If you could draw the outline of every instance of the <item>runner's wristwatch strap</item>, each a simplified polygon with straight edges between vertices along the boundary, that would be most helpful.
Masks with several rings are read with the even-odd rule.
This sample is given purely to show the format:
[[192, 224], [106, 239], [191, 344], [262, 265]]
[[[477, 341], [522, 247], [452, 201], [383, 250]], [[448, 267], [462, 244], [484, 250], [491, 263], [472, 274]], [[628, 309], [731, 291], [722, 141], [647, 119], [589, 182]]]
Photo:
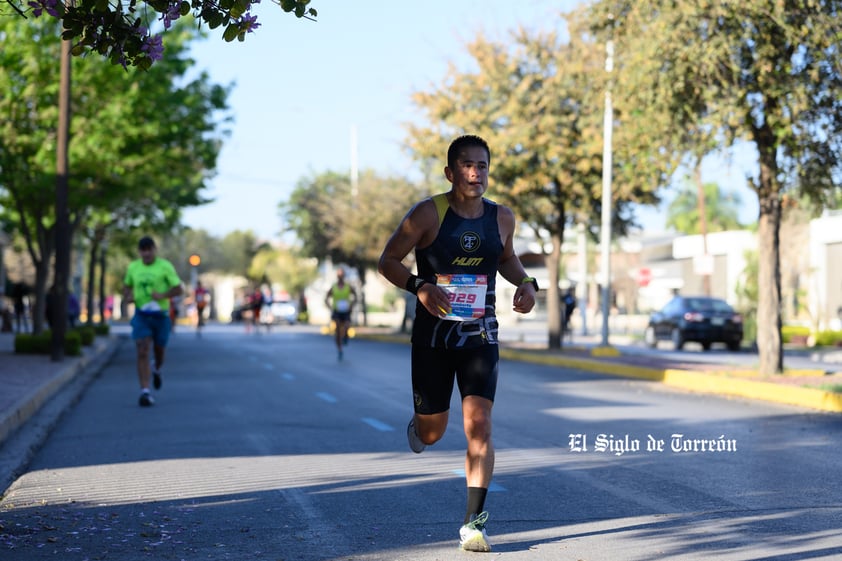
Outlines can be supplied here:
[[413, 294], [417, 295], [418, 289], [429, 282], [415, 275], [410, 275], [407, 281], [405, 286], [406, 290]]
[[539, 287], [537, 281], [534, 277], [527, 276], [522, 279], [521, 284], [531, 283], [533, 286], [536, 292], [539, 291]]

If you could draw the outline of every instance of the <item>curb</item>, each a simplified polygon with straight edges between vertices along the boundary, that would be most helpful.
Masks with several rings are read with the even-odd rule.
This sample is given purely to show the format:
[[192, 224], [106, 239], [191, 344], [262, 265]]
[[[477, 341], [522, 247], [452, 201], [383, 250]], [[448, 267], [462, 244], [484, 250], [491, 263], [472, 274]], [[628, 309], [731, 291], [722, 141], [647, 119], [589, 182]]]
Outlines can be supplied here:
[[42, 445], [62, 416], [73, 403], [78, 400], [87, 386], [99, 373], [111, 358], [120, 345], [120, 337], [110, 336], [108, 341], [98, 345], [87, 355], [79, 358], [75, 363], [68, 366], [50, 381], [28, 395], [18, 408], [0, 422], [3, 431], [8, 431], [0, 440], [0, 498], [4, 495], [14, 481], [25, 469], [37, 449]]
[[[742, 370], [743, 377], [734, 377], [727, 371], [712, 373], [704, 373], [686, 370], [631, 366], [584, 358], [563, 357], [547, 355], [536, 352], [514, 350], [500, 346], [500, 357], [510, 360], [579, 369], [585, 371], [662, 383], [667, 386], [697, 392], [743, 398], [803, 407], [831, 413], [842, 413], [842, 394], [821, 389], [782, 385], [771, 382], [746, 379]], [[384, 342], [409, 343], [408, 337], [382, 334], [364, 334], [357, 337]]]

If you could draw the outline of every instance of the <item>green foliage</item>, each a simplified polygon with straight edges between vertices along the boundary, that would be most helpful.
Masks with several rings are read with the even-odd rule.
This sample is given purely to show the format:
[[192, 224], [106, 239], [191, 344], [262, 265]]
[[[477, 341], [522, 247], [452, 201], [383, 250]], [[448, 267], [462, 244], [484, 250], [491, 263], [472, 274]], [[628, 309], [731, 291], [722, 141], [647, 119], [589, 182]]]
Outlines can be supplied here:
[[[822, 384], [824, 385], [815, 386], [819, 389], [832, 392], [842, 393], [842, 384]], [[809, 387], [808, 385], [804, 387]]]
[[[703, 186], [706, 230], [708, 233], [740, 229], [742, 226], [739, 221], [738, 216], [741, 203], [739, 196], [735, 194], [723, 195], [721, 188], [715, 183], [708, 183]], [[696, 187], [688, 183], [672, 201], [667, 210], [666, 226], [672, 228], [678, 232], [689, 235], [701, 233], [701, 224], [698, 192]]]
[[106, 323], [98, 323], [96, 324], [90, 324], [90, 327], [93, 329], [96, 336], [108, 336], [110, 333], [110, 325]]
[[[95, 57], [73, 60], [69, 203], [71, 224], [96, 245], [112, 237], [112, 248], [122, 244], [133, 253], [138, 239], [133, 230], [169, 230], [178, 222], [182, 208], [207, 202], [201, 193], [215, 165], [225, 132], [228, 88], [213, 84], [205, 73], [188, 80], [192, 62], [188, 57], [189, 44], [199, 35], [186, 23], [170, 30], [171, 43], [164, 58], [147, 72], [127, 72]], [[36, 285], [41, 300], [54, 247], [55, 134], [58, 124], [57, 104], [59, 69], [58, 23], [47, 18], [33, 21], [8, 18], [0, 20], [0, 33], [5, 38], [0, 56], [0, 87], [11, 94], [0, 98], [0, 149], [0, 218], [23, 237], [38, 277]]]
[[811, 334], [812, 332], [811, 328], [805, 326], [783, 325], [781, 331], [783, 343], [791, 343], [800, 339], [804, 343]]
[[93, 345], [96, 335], [96, 331], [93, 326], [84, 325], [69, 329], [68, 329], [67, 333], [73, 332], [78, 334], [82, 345], [85, 346], [89, 346]]
[[742, 140], [757, 149], [759, 173], [750, 179], [759, 201], [758, 239], [759, 243], [757, 319], [760, 373], [770, 375], [781, 371], [783, 364], [780, 332], [781, 318], [780, 258], [779, 236], [782, 200], [787, 191], [800, 191], [822, 206], [837, 198], [842, 177], [842, 100], [837, 93], [842, 89], [839, 16], [841, 0], [772, 2], [765, 0], [675, 2], [668, 0], [601, 0], [591, 5], [591, 20], [600, 38], [613, 37], [627, 60], [628, 90], [643, 112], [669, 113], [677, 132], [663, 131], [665, 152], [686, 154], [695, 162], [708, 151], [713, 141], [723, 142], [727, 148]]
[[371, 171], [362, 171], [355, 194], [349, 176], [334, 172], [328, 172], [299, 180], [288, 201], [279, 205], [289, 230], [294, 232], [302, 244], [301, 253], [322, 260], [330, 258], [336, 263], [346, 262], [356, 267], [374, 267], [387, 240], [409, 207], [423, 196], [422, 189], [405, 178], [395, 177], [381, 177]]
[[271, 283], [278, 283], [288, 292], [292, 295], [300, 295], [318, 276], [318, 263], [315, 258], [302, 256], [290, 249], [263, 248], [254, 256], [249, 269], [249, 278]]
[[811, 344], [821, 347], [836, 346], [842, 346], [842, 331], [827, 330], [814, 333], [810, 327], [803, 326], [784, 325], [781, 330], [782, 334], [782, 339], [784, 343], [794, 343], [806, 344], [811, 335], [814, 336], [814, 340]]
[[[51, 354], [52, 335], [50, 330], [45, 330], [37, 334], [26, 334], [22, 333], [16, 334], [14, 342], [15, 353], [22, 354], [43, 354], [47, 355]], [[64, 354], [68, 356], [80, 356], [82, 353], [82, 335], [77, 331], [72, 331], [68, 330], [65, 336], [64, 349]]]
[[752, 342], [756, 342], [757, 332], [757, 318], [758, 292], [759, 288], [757, 279], [758, 271], [758, 256], [756, 251], [749, 251], [744, 254], [745, 262], [745, 267], [737, 283], [735, 290], [737, 298], [737, 309], [742, 314], [744, 321], [744, 340]]
[[815, 346], [842, 346], [842, 331], [821, 331], [815, 334]]
[[[62, 38], [73, 42], [72, 55], [78, 56], [95, 52], [116, 65], [132, 65], [147, 70], [161, 57], [162, 37], [152, 35], [143, 22], [158, 19], [163, 20], [165, 30], [169, 30], [175, 20], [190, 13], [201, 23], [212, 29], [225, 25], [224, 41], [244, 40], [246, 35], [259, 27], [256, 16], [251, 16], [251, 8], [260, 0], [184, 0], [174, 6], [169, 1], [157, 0], [118, 0], [111, 2], [104, 0], [80, 0], [51, 3], [44, 0], [5, 0], [23, 18], [29, 13], [37, 18], [46, 13], [43, 19], [63, 24]], [[317, 10], [308, 6], [311, 0], [281, 0], [276, 2], [284, 12], [292, 13], [298, 18], [317, 18]]]

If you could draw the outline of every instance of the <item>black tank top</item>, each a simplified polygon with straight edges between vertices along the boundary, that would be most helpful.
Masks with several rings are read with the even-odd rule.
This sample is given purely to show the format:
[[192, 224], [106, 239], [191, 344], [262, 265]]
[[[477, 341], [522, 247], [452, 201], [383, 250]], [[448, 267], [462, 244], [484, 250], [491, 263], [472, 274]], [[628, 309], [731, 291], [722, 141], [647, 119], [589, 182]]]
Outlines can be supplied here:
[[487, 275], [487, 287], [484, 317], [467, 321], [444, 320], [432, 315], [417, 301], [416, 316], [413, 325], [412, 343], [417, 345], [440, 348], [467, 348], [490, 344], [497, 344], [497, 323], [495, 311], [496, 297], [495, 293], [498, 262], [503, 249], [497, 219], [498, 207], [496, 203], [483, 198], [483, 215], [473, 220], [458, 216], [449, 206], [445, 193], [431, 197], [438, 210], [440, 226], [436, 238], [428, 247], [415, 249], [418, 276], [432, 283], [436, 283], [436, 274], [462, 274]]

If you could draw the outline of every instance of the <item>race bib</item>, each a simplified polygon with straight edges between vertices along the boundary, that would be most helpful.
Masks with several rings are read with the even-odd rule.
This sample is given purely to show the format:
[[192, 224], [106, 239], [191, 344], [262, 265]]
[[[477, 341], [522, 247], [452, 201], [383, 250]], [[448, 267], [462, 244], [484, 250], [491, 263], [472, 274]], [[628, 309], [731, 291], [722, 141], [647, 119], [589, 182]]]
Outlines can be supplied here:
[[448, 293], [451, 307], [450, 313], [444, 316], [444, 319], [455, 321], [467, 321], [482, 318], [485, 314], [485, 307], [487, 287], [487, 275], [459, 274], [452, 275], [437, 275], [437, 285]]
[[342, 313], [349, 312], [350, 310], [350, 301], [348, 300], [338, 300], [336, 303], [336, 311]]
[[161, 308], [157, 301], [153, 301], [146, 303], [139, 309], [144, 312], [160, 312]]

